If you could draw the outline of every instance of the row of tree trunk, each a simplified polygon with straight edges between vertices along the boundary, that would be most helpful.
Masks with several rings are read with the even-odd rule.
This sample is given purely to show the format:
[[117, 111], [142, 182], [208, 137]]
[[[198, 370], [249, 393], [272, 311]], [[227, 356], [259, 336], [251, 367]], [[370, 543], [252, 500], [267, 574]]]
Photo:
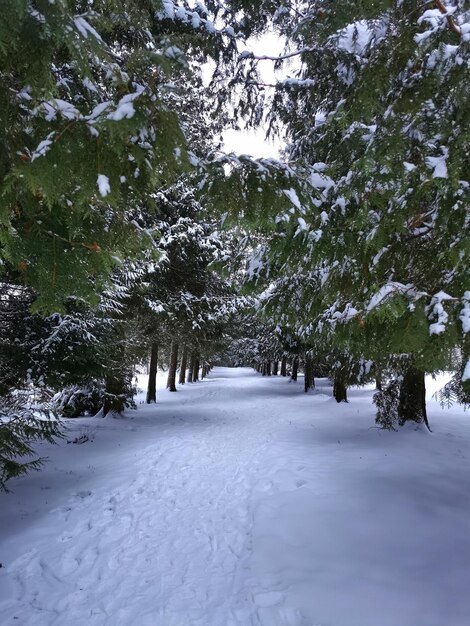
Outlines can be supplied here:
[[[279, 366], [279, 361], [264, 361], [255, 365], [255, 370], [265, 376], [278, 375], [278, 373], [284, 377], [288, 376], [288, 364], [287, 357], [284, 356], [280, 362], [280, 369]], [[307, 391], [315, 386], [314, 380], [313, 369], [314, 364], [311, 358], [307, 357], [304, 364], [305, 382], [305, 391]], [[298, 377], [299, 363], [299, 359], [297, 356], [293, 358], [291, 365], [290, 377], [292, 381], [297, 381]]]
[[[424, 423], [430, 431], [429, 421], [428, 421], [425, 396], [425, 372], [410, 365], [403, 375], [400, 387], [400, 398], [398, 412], [400, 423], [403, 424], [407, 421], [414, 421], [418, 423]], [[333, 396], [337, 402], [348, 402], [347, 395], [348, 385], [343, 373], [338, 370], [335, 374], [333, 380]], [[314, 372], [314, 363], [310, 356], [306, 356], [304, 363], [304, 387], [305, 393], [315, 387]], [[278, 375], [278, 361], [266, 361], [255, 365], [255, 369], [264, 376]], [[294, 357], [292, 361], [291, 380], [297, 381], [299, 362], [299, 357]], [[281, 361], [280, 376], [287, 376], [287, 360], [284, 356]], [[376, 388], [382, 391], [382, 373], [380, 370], [377, 375]]]
[[[197, 382], [200, 374], [202, 379], [206, 377], [212, 368], [211, 364], [204, 360], [201, 368], [201, 362], [200, 355], [196, 352], [184, 347], [182, 351], [179, 370], [178, 383], [181, 384]], [[158, 345], [154, 342], [151, 347], [148, 388], [146, 400], [147, 404], [156, 403], [156, 379], [158, 367]], [[167, 383], [167, 388], [171, 392], [177, 392], [176, 382], [178, 370], [179, 344], [175, 340], [171, 346]]]

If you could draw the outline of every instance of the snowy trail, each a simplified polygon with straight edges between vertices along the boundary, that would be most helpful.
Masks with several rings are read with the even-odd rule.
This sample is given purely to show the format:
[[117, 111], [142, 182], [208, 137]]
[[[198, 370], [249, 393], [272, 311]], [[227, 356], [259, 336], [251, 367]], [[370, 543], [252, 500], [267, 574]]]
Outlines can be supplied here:
[[158, 406], [142, 406], [127, 419], [81, 419], [72, 421], [73, 433], [96, 431], [94, 443], [53, 447], [47, 471], [18, 481], [13, 495], [1, 496], [9, 506], [0, 511], [0, 559], [0, 624], [34, 626], [307, 626], [469, 626], [470, 605], [466, 591], [470, 561], [470, 541], [468, 537], [469, 427], [459, 414], [451, 418], [430, 437], [422, 432], [384, 433], [368, 428], [373, 424], [370, 391], [351, 391], [351, 404], [337, 406], [324, 388], [306, 396], [298, 386], [280, 378], [263, 379], [250, 371], [219, 368], [207, 380], [172, 394], [161, 390]]
[[[252, 524], [249, 505], [254, 485], [258, 483], [259, 459], [270, 439], [260, 436], [260, 424], [253, 420], [261, 415], [262, 405], [252, 401], [246, 378], [233, 377], [230, 381], [214, 378], [201, 385], [173, 411], [187, 410], [190, 415], [175, 427], [163, 427], [156, 442], [136, 451], [139, 458], [125, 459], [125, 464], [132, 463], [133, 478], [126, 476], [121, 487], [106, 494], [106, 487], [78, 490], [68, 503], [52, 512], [52, 524], [58, 533], [55, 547], [48, 544], [46, 554], [38, 546], [18, 558], [9, 569], [15, 579], [14, 600], [2, 607], [5, 618], [27, 624], [63, 624], [67, 614], [67, 624], [135, 624], [195, 625], [241, 623], [231, 612], [237, 572], [249, 553]], [[204, 415], [201, 429], [190, 428], [191, 412]], [[47, 596], [38, 597], [34, 587], [41, 580], [48, 586]], [[272, 425], [277, 413], [271, 410], [266, 417]], [[240, 394], [247, 394], [247, 401], [240, 401]], [[257, 387], [257, 377], [248, 380]]]

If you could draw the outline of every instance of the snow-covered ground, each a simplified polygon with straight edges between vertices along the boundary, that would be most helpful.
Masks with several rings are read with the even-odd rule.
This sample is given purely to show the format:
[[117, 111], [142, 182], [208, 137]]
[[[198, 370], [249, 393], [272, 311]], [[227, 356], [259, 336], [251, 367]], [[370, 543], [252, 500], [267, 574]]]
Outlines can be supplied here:
[[0, 621], [3, 626], [466, 626], [470, 623], [470, 415], [457, 410], [444, 411], [431, 401], [429, 413], [433, 434], [407, 427], [394, 434], [375, 429], [370, 389], [351, 390], [349, 404], [336, 405], [324, 380], [313, 394], [303, 394], [302, 384], [276, 377], [263, 378], [249, 370], [217, 368], [206, 381], [185, 386], [173, 394], [161, 389], [156, 407], [143, 405], [123, 419], [83, 418], [67, 422], [69, 442], [85, 433], [91, 440], [81, 444], [63, 442], [55, 447], [43, 445], [39, 453], [50, 458], [45, 470], [9, 484], [14, 493], [0, 496]]

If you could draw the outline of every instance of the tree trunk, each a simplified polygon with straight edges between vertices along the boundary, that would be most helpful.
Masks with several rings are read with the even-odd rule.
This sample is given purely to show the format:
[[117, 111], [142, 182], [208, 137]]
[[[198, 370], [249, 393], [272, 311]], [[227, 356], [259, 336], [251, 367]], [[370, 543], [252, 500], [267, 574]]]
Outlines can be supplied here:
[[429, 431], [431, 430], [428, 421], [426, 408], [425, 389], [425, 372], [412, 366], [405, 373], [400, 388], [400, 397], [398, 411], [400, 425], [402, 425], [407, 421], [413, 421], [419, 423], [424, 422]]
[[184, 348], [183, 351], [180, 367], [179, 378], [179, 384], [185, 385], [185, 381], [187, 365], [188, 352], [187, 348]]
[[196, 354], [192, 353], [191, 354], [187, 375], [186, 381], [189, 383], [193, 383], [193, 373], [194, 367], [195, 355]]
[[105, 385], [105, 389], [103, 409], [103, 417], [110, 413], [121, 414], [125, 408], [127, 396], [126, 391], [126, 383], [125, 376], [119, 372], [112, 372], [107, 375]]
[[311, 357], [306, 357], [304, 365], [304, 391], [307, 392], [316, 385], [314, 383], [313, 368], [313, 363]]
[[170, 392], [176, 392], [176, 374], [177, 370], [178, 350], [178, 343], [172, 342], [171, 346], [171, 350], [169, 367], [167, 383], [167, 387]]
[[114, 353], [109, 362], [109, 368], [106, 373], [104, 399], [102, 413], [103, 417], [110, 413], [121, 414], [126, 407], [128, 399], [131, 397], [131, 390], [129, 369], [126, 365], [126, 359], [122, 327], [115, 338]]
[[267, 376], [271, 376], [272, 374], [272, 366], [271, 361], [268, 361], [266, 365], [266, 372]]
[[276, 359], [272, 364], [272, 374], [275, 376], [279, 375], [278, 374], [278, 362]]
[[382, 373], [381, 369], [377, 368], [376, 369], [376, 375], [375, 379], [376, 383], [376, 390], [381, 391], [382, 391]]
[[154, 342], [151, 346], [149, 373], [148, 386], [146, 400], [146, 404], [156, 403], [156, 380], [157, 372], [158, 350], [158, 344]]
[[296, 355], [293, 360], [292, 367], [291, 380], [295, 382], [297, 381], [298, 371], [298, 358]]
[[284, 355], [282, 358], [281, 364], [280, 375], [285, 377], [287, 374], [287, 359]]
[[199, 358], [196, 354], [194, 361], [194, 368], [192, 374], [192, 378], [193, 382], [197, 382], [199, 379], [199, 367], [200, 365]]
[[338, 403], [343, 402], [348, 402], [347, 397], [347, 387], [344, 381], [344, 379], [340, 372], [336, 372], [334, 379], [333, 391], [333, 395], [335, 399]]

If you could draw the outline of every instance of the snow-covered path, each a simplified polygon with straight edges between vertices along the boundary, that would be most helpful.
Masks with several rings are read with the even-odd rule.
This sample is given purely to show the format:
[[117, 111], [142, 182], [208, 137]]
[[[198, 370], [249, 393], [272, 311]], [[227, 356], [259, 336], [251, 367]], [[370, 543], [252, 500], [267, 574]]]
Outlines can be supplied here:
[[408, 429], [399, 433], [385, 433], [372, 428], [371, 391], [352, 390], [350, 404], [337, 406], [326, 387], [305, 396], [299, 385], [280, 378], [264, 379], [250, 371], [219, 368], [204, 382], [183, 387], [176, 395], [161, 390], [158, 406], [142, 406], [126, 419], [73, 419], [68, 440], [87, 432], [95, 441], [47, 448], [51, 460], [45, 471], [12, 484], [15, 494], [0, 496], [0, 621], [2, 625], [75, 626], [310, 626], [468, 626], [470, 613], [467, 589], [470, 566], [470, 505], [468, 501], [470, 424], [467, 416], [434, 410], [434, 435]]

